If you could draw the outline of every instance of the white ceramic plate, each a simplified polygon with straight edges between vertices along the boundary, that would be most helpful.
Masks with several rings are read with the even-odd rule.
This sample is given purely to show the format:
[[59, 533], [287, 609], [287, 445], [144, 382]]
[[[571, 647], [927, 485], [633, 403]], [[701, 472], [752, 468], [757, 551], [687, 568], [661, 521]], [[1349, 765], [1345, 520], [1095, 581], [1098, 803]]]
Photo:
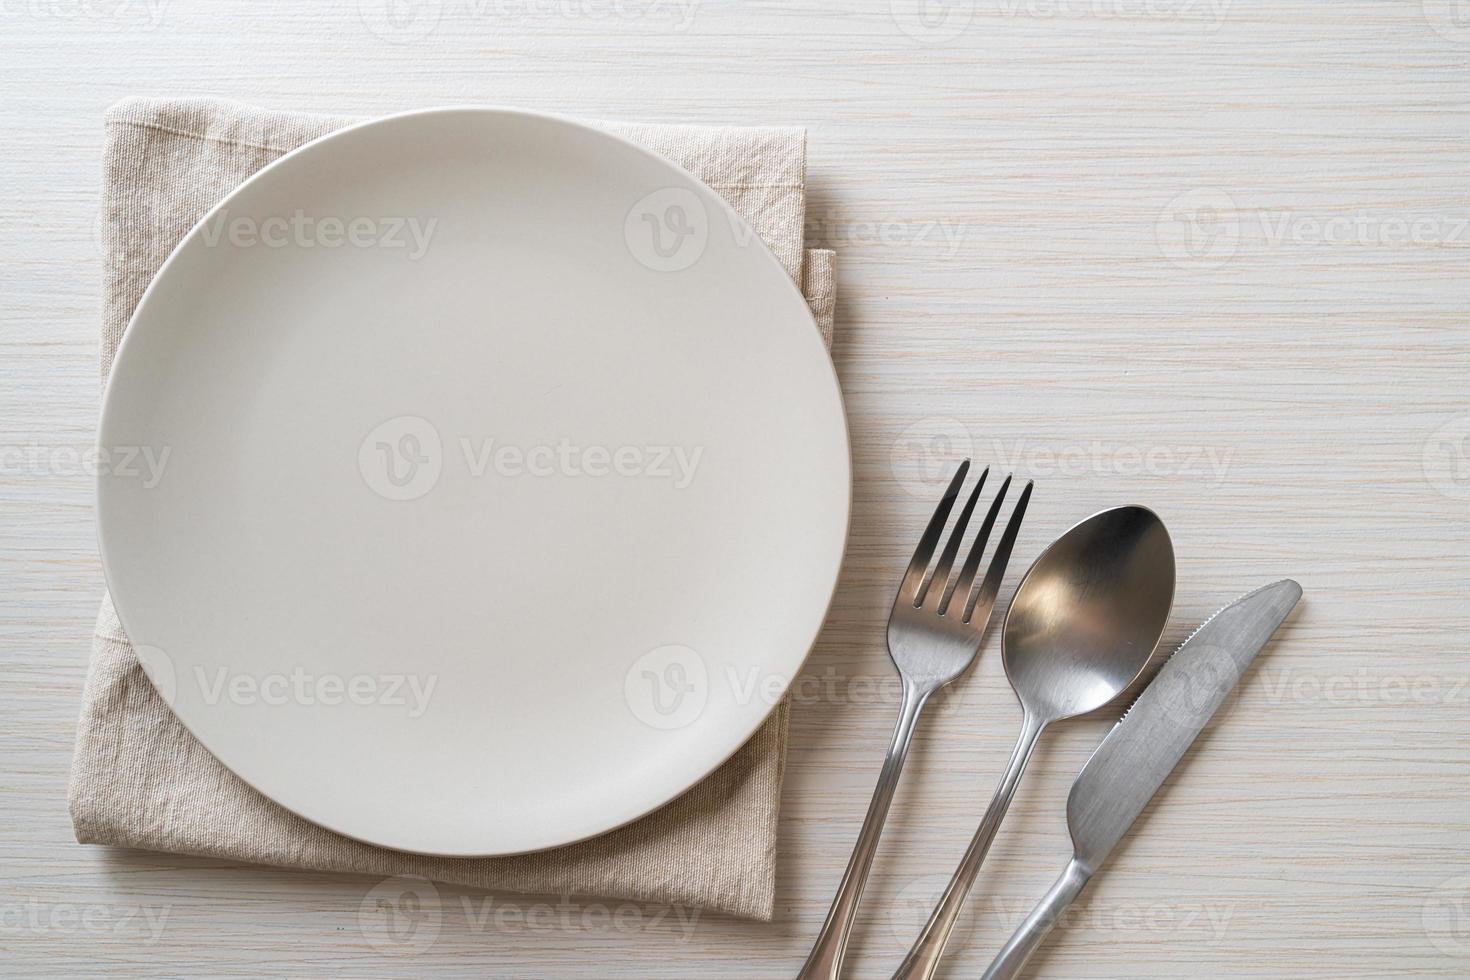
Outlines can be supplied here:
[[838, 385], [805, 302], [771, 254], [707, 187], [670, 163], [613, 136], [556, 118], [499, 110], [443, 110], [392, 117], [339, 132], [284, 157], [227, 197], [172, 254], [141, 302], [119, 352], [103, 404], [99, 517], [104, 566], [121, 620], [154, 682], [186, 725], [224, 764], [278, 803], [332, 830], [390, 848], [445, 855], [500, 855], [555, 846], [612, 829], [668, 801], [719, 765], [755, 731], [802, 663], [826, 613], [844, 547], [851, 489], [848, 447]]

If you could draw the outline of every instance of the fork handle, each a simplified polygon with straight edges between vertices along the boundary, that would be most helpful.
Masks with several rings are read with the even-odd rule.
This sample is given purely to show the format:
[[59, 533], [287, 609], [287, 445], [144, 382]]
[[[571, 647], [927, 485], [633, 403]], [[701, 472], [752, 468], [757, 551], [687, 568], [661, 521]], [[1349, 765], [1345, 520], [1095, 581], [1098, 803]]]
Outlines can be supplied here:
[[919, 716], [934, 688], [920, 688], [904, 677], [899, 718], [869, 807], [848, 865], [821, 931], [805, 963], [796, 980], [837, 980], [856, 911]]

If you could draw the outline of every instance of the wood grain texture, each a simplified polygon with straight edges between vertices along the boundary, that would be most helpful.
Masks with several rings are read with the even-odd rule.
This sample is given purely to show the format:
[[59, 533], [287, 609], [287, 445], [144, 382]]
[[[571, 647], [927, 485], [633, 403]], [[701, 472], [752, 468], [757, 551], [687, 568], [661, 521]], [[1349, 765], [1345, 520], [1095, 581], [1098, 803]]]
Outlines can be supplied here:
[[[893, 0], [843, 6], [617, 0], [401, 3], [395, 20], [377, 0], [87, 4], [0, 2], [0, 237], [0, 652], [0, 973], [31, 977], [112, 974], [758, 978], [793, 974], [824, 913], [867, 803], [897, 701], [881, 635], [893, 588], [946, 461], [964, 451], [1038, 480], [1014, 573], [1064, 526], [1104, 505], [1143, 502], [1164, 515], [1181, 561], [1171, 642], [1240, 591], [1288, 574], [1305, 586], [1303, 605], [1039, 958], [1036, 975], [1080, 977], [1470, 975], [1470, 657], [1467, 653], [1470, 485], [1470, 200], [1470, 23], [1450, 1], [1167, 0]], [[852, 539], [832, 616], [798, 688], [783, 818], [777, 923], [760, 925], [675, 909], [439, 889], [406, 943], [386, 933], [377, 882], [75, 846], [63, 792], [89, 638], [101, 588], [85, 452], [95, 433], [99, 258], [94, 229], [103, 107], [126, 94], [219, 95], [276, 107], [363, 114], [450, 103], [498, 103], [586, 117], [810, 127], [810, 238], [839, 251], [838, 366], [847, 395], [857, 476]], [[887, 977], [954, 864], [1002, 768], [1019, 720], [994, 643], [923, 727], [878, 857], [850, 963], [853, 977]], [[1064, 793], [1108, 721], [1097, 717], [1061, 728], [1039, 750], [958, 931], [950, 976], [974, 976], [1065, 861]]]

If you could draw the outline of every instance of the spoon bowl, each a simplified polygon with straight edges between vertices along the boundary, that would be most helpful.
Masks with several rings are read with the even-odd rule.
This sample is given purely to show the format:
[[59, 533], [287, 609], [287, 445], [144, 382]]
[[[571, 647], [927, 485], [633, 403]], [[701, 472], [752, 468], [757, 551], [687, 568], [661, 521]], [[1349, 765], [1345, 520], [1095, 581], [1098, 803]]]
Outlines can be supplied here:
[[1155, 512], [1137, 505], [1105, 510], [1078, 523], [1061, 536], [1032, 565], [1017, 588], [1005, 621], [1001, 652], [1007, 676], [1027, 714], [1050, 723], [1097, 710], [1123, 692], [1143, 671], [1161, 638], [1171, 608], [1175, 584], [1175, 558], [1169, 534]]

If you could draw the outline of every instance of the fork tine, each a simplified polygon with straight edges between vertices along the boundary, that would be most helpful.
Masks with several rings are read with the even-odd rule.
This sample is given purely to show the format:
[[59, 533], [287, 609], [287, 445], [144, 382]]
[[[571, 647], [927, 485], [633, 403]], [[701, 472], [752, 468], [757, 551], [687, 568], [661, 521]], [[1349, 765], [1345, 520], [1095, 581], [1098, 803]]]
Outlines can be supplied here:
[[963, 541], [966, 529], [989, 472], [989, 467], [985, 468], [963, 507], [939, 560], [934, 570], [923, 585], [915, 601], [938, 613], [949, 600], [953, 587], [950, 583], [951, 571], [960, 546]]
[[[996, 495], [977, 534], [952, 591], [953, 595], [959, 595], [963, 613], [968, 610], [968, 601], [981, 560], [1000, 509], [1012, 482], [1012, 475], [1008, 474]], [[947, 600], [941, 610], [941, 614], [946, 613], [951, 600]]]
[[947, 522], [949, 514], [970, 466], [970, 459], [965, 459], [960, 465], [929, 522], [918, 545], [900, 586], [899, 595], [918, 605], [919, 588], [923, 581], [930, 558]]
[[[973, 601], [965, 610], [964, 621], [983, 632], [992, 612], [996, 597], [1033, 488], [1033, 483], [1028, 481], [1018, 501], [1001, 539], [983, 582]], [[978, 625], [975, 621], [977, 614], [979, 618]]]

